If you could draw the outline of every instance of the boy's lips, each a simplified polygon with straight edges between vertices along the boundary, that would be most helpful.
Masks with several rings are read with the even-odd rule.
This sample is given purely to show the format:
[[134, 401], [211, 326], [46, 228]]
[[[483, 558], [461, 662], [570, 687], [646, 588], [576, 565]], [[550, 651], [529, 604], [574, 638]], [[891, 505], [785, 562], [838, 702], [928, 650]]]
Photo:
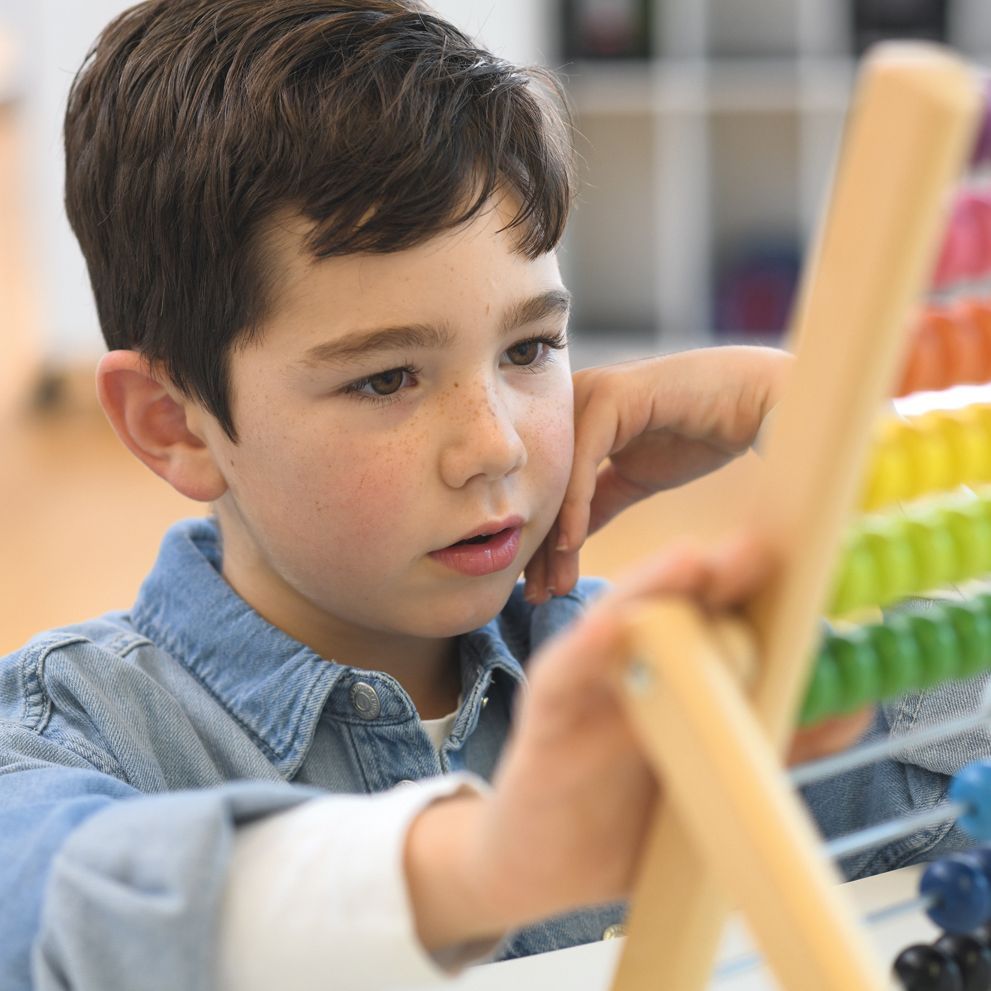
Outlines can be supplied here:
[[521, 528], [525, 521], [518, 516], [483, 525], [449, 546], [429, 553], [431, 558], [452, 569], [468, 576], [478, 577], [504, 570], [512, 564], [519, 552]]

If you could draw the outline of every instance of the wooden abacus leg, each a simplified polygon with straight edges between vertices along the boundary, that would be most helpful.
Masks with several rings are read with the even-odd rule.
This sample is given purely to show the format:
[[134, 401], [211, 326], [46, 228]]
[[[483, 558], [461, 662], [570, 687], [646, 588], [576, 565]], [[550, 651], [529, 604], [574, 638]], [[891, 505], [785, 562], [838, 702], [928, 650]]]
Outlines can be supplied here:
[[[887, 982], [860, 929], [845, 907], [835, 871], [821, 854], [818, 838], [739, 686], [729, 673], [699, 611], [687, 602], [669, 601], [646, 607], [632, 632], [637, 647], [626, 694], [633, 723], [662, 780], [666, 802], [675, 809], [698, 856], [684, 856], [679, 872], [703, 865], [698, 881], [717, 876], [724, 890], [740, 906], [757, 941], [783, 987], [805, 991], [882, 991]], [[699, 938], [703, 944], [673, 951], [670, 959], [711, 961], [711, 927], [664, 926], [659, 920], [683, 907], [670, 902], [668, 884], [662, 883], [646, 894], [650, 901], [644, 911], [656, 923], [652, 935], [655, 960], [666, 961], [665, 942]], [[698, 975], [680, 972], [676, 978], [665, 970], [640, 975], [643, 980], [684, 991]], [[717, 897], [708, 906], [696, 898], [692, 911], [719, 906]]]
[[[800, 346], [800, 358], [769, 442], [756, 527], [779, 555], [781, 573], [748, 610], [761, 651], [759, 680], [754, 696], [755, 711], [766, 737], [748, 745], [761, 758], [784, 746], [808, 675], [808, 662], [844, 516], [852, 508], [872, 418], [895, 378], [897, 355], [912, 303], [920, 297], [933, 257], [946, 193], [964, 159], [979, 104], [979, 91], [970, 69], [950, 54], [933, 46], [890, 45], [870, 59], [858, 90], [830, 209], [807, 276], [793, 338]], [[715, 893], [730, 886], [708, 848], [700, 847], [700, 822], [688, 821], [680, 803], [693, 797], [667, 781], [670, 800], [660, 808], [656, 832], [632, 914], [626, 949], [613, 986], [616, 991], [638, 991], [652, 986], [672, 967], [686, 979], [670, 986], [686, 991], [701, 987], [723, 919]], [[790, 978], [785, 987], [802, 991], [814, 987], [807, 974]], [[655, 923], [662, 910], [675, 924], [661, 936]], [[644, 738], [657, 746], [664, 734], [644, 725]], [[680, 770], [657, 753], [657, 766], [677, 776]], [[722, 745], [738, 753], [741, 743], [727, 735]], [[745, 706], [738, 693], [718, 705]], [[708, 778], [694, 782], [698, 792], [709, 792]], [[727, 524], [709, 520], [709, 530], [725, 531]], [[682, 744], [672, 751], [682, 760], [689, 750]], [[732, 818], [738, 809], [726, 808], [717, 817]], [[823, 985], [847, 991], [859, 984]], [[768, 785], [759, 773], [754, 787]]]

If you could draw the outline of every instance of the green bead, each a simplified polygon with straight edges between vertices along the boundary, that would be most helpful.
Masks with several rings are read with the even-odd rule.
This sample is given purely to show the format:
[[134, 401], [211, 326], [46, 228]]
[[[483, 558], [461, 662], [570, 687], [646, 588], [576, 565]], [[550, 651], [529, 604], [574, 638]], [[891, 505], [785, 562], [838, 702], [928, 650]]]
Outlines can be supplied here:
[[956, 577], [958, 566], [955, 542], [952, 533], [946, 528], [944, 519], [937, 513], [931, 510], [915, 512], [904, 521], [904, 529], [912, 548], [916, 573], [914, 592], [936, 589], [953, 581]]
[[959, 501], [941, 511], [944, 527], [950, 533], [956, 547], [957, 569], [950, 581], [957, 582], [991, 573], [991, 521], [984, 514], [977, 500], [969, 499], [965, 502]]
[[964, 602], [945, 602], [941, 605], [958, 638], [960, 653], [960, 669], [955, 676], [964, 679], [991, 667], [991, 616], [982, 607], [982, 603], [972, 600]]
[[962, 667], [960, 643], [953, 626], [939, 609], [913, 610], [903, 613], [911, 628], [920, 648], [923, 667], [923, 680], [920, 688], [928, 688], [953, 678]]
[[854, 628], [832, 639], [830, 649], [839, 671], [842, 695], [840, 702], [840, 712], [854, 712], [875, 701], [882, 695], [882, 681], [879, 662], [870, 639], [862, 628]]
[[923, 666], [920, 648], [909, 625], [893, 618], [881, 624], [872, 624], [864, 628], [877, 655], [880, 680], [880, 698], [896, 697], [918, 688], [923, 680]]
[[800, 725], [809, 725], [839, 711], [842, 697], [842, 687], [838, 668], [830, 652], [827, 640], [820, 648], [813, 666], [810, 681], [807, 688], [803, 707], [799, 719]]
[[862, 539], [859, 532], [855, 532], [848, 540], [841, 557], [838, 578], [831, 599], [831, 604], [828, 611], [832, 615], [841, 615], [866, 606], [874, 604], [879, 582], [876, 571], [875, 557]]
[[869, 605], [888, 605], [920, 589], [916, 572], [916, 556], [910, 531], [911, 519], [879, 516], [866, 521], [863, 527], [863, 538], [875, 561], [875, 567], [879, 580], [878, 588]]

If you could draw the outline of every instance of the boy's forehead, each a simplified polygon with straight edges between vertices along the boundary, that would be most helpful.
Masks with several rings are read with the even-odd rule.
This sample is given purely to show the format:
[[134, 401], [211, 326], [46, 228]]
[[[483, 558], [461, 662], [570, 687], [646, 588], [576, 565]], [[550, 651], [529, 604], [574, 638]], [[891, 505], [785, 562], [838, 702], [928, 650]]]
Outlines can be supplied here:
[[563, 288], [554, 251], [532, 259], [518, 251], [513, 231], [504, 229], [513, 215], [511, 206], [495, 204], [461, 228], [443, 231], [411, 247], [387, 253], [365, 253], [317, 258], [307, 244], [314, 225], [300, 214], [285, 212], [275, 216], [262, 235], [261, 243], [269, 290], [269, 322], [318, 323], [325, 335], [371, 322], [436, 319], [459, 308], [479, 307], [486, 312], [509, 305], [537, 289]]

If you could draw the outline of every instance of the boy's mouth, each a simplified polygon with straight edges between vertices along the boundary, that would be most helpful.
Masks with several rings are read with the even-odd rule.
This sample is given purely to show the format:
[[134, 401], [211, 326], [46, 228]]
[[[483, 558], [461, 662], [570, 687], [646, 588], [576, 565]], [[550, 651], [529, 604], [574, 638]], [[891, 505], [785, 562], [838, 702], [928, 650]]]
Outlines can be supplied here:
[[520, 517], [513, 517], [482, 527], [443, 549], [429, 553], [431, 558], [450, 569], [470, 577], [479, 577], [501, 571], [511, 566], [519, 553], [521, 529], [525, 521]]
[[487, 543], [496, 537], [500, 534], [505, 533], [508, 528], [504, 528], [494, 533], [486, 534], [482, 534], [474, 537], [459, 541], [452, 546], [474, 545]]
[[483, 525], [448, 547], [456, 547], [487, 544], [499, 537], [504, 537], [509, 530], [519, 529], [525, 521], [520, 516], [515, 516]]

